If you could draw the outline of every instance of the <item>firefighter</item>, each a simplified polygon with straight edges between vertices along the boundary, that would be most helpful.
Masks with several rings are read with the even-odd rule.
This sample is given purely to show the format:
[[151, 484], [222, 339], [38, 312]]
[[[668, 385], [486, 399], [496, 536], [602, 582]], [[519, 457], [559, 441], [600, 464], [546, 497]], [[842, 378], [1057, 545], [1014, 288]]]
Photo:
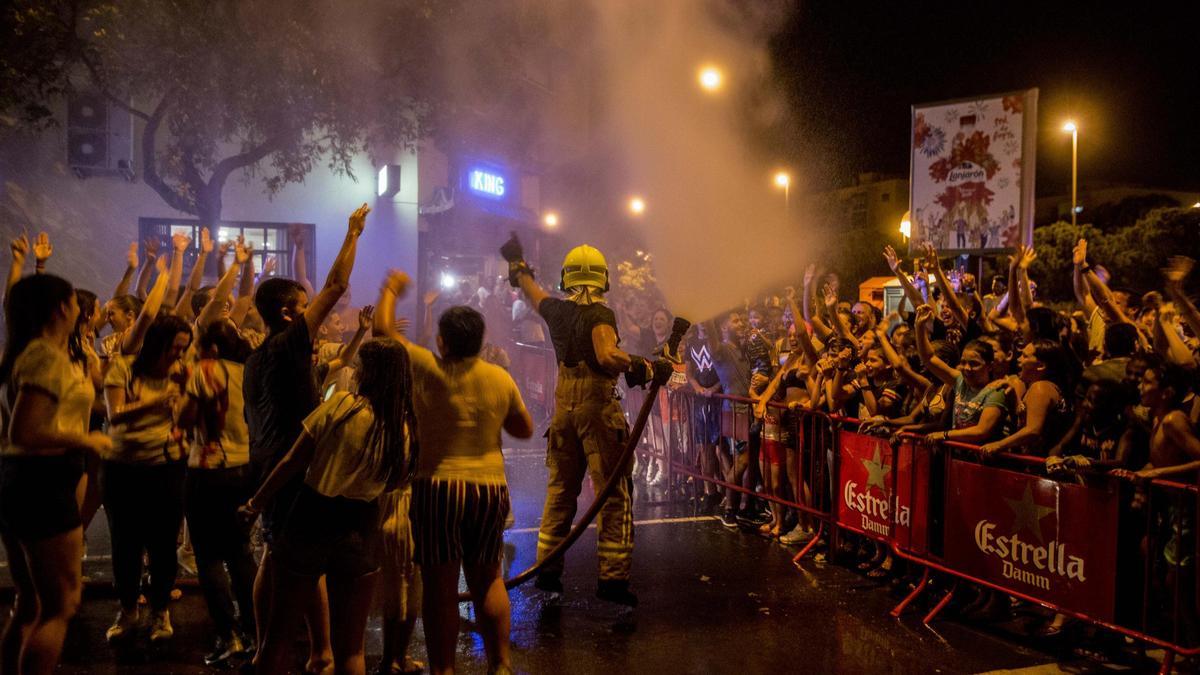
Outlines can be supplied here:
[[[597, 524], [599, 573], [597, 598], [633, 607], [638, 602], [629, 585], [633, 550], [632, 487], [631, 465], [617, 466], [629, 431], [616, 391], [617, 377], [624, 373], [629, 386], [644, 386], [657, 372], [663, 380], [669, 377], [670, 362], [662, 358], [653, 363], [620, 350], [614, 312], [605, 304], [605, 294], [609, 289], [608, 267], [599, 249], [583, 244], [567, 253], [561, 269], [560, 286], [567, 299], [553, 298], [536, 282], [533, 269], [525, 262], [520, 242], [514, 234], [500, 252], [509, 265], [509, 282], [521, 291], [546, 322], [558, 361], [555, 409], [547, 435], [548, 486], [536, 552], [539, 564], [569, 534], [577, 509], [577, 500], [585, 472], [598, 491], [616, 471], [623, 475], [618, 486], [599, 511]], [[563, 562], [561, 557], [542, 566], [534, 586], [550, 593], [562, 593]]]

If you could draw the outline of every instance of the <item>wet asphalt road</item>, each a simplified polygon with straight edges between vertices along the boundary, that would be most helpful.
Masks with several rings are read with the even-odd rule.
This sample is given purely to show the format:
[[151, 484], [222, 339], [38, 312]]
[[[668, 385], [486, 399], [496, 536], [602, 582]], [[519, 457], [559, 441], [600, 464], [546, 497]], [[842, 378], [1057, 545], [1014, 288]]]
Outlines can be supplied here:
[[[512, 591], [514, 665], [519, 673], [886, 673], [974, 672], [1029, 668], [1041, 672], [1058, 672], [1055, 654], [1001, 629], [969, 627], [950, 618], [935, 622], [932, 629], [921, 625], [922, 605], [896, 621], [887, 615], [898, 599], [884, 587], [843, 567], [806, 560], [797, 566], [790, 562], [795, 551], [749, 533], [727, 531], [716, 519], [696, 514], [685, 501], [669, 505], [648, 503], [646, 491], [639, 486], [634, 581], [642, 605], [632, 612], [595, 599], [595, 529], [586, 534], [568, 554], [565, 595], [556, 602], [528, 585]], [[70, 633], [60, 673], [213, 673], [200, 660], [210, 645], [206, 612], [197, 588], [183, 582], [184, 596], [171, 607], [177, 636], [162, 652], [114, 654], [102, 637], [117, 608], [108, 580], [109, 576], [103, 518], [99, 516], [89, 535], [88, 587], [82, 612]], [[518, 572], [533, 561], [546, 472], [540, 451], [512, 451], [507, 463], [517, 525], [507, 534], [509, 567]], [[472, 609], [463, 604], [464, 630], [459, 643], [459, 669], [467, 673], [485, 672], [482, 640], [471, 629]], [[372, 619], [368, 640], [368, 668], [373, 668], [381, 649], [378, 619]], [[412, 655], [425, 660], [419, 624]], [[591, 497], [584, 489], [581, 512]], [[307, 650], [297, 643], [298, 660]], [[0, 600], [6, 611], [9, 597]]]

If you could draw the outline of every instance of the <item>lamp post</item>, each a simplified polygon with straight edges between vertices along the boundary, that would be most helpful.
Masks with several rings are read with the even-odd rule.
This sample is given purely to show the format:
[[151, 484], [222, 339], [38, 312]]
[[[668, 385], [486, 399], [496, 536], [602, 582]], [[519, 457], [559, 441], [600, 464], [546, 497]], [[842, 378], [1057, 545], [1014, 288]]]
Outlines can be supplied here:
[[706, 65], [701, 67], [697, 74], [697, 81], [701, 89], [709, 93], [716, 93], [723, 87], [724, 81], [724, 76], [721, 70], [717, 67], [713, 65]]
[[1077, 204], [1077, 146], [1078, 130], [1076, 125], [1073, 121], [1069, 121], [1063, 125], [1063, 130], [1072, 134], [1072, 173], [1071, 196], [1071, 223], [1073, 227], [1076, 226], [1076, 220], [1078, 207]]
[[902, 236], [904, 243], [907, 243], [911, 237], [911, 221], [910, 212], [906, 211], [900, 222], [898, 229]]
[[783, 171], [778, 171], [774, 177], [775, 186], [783, 189], [785, 196], [785, 219], [790, 216], [790, 177], [788, 173]]

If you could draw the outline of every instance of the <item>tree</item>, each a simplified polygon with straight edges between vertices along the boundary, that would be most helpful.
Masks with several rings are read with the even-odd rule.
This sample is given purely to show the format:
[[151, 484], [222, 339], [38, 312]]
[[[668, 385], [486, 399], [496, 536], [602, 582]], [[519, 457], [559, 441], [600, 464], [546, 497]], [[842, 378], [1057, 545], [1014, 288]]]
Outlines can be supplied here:
[[[451, 92], [452, 77], [435, 66], [448, 47], [441, 35], [468, 11], [461, 2], [424, 0], [368, 0], [352, 4], [329, 0], [13, 0], [0, 13], [0, 109], [25, 128], [41, 129], [58, 124], [52, 112], [54, 99], [77, 89], [94, 89], [141, 121], [141, 179], [169, 205], [210, 225], [221, 218], [223, 188], [231, 175], [242, 171], [259, 180], [268, 196], [304, 179], [321, 161], [337, 174], [353, 177], [352, 164], [357, 154], [385, 147], [409, 148], [435, 131], [439, 116], [452, 124], [477, 111], [469, 97], [487, 92]], [[478, 64], [478, 77], [490, 77], [495, 94], [514, 91], [515, 74], [507, 74], [504, 41], [493, 41], [495, 60]], [[509, 109], [486, 111], [499, 118], [514, 118]]]

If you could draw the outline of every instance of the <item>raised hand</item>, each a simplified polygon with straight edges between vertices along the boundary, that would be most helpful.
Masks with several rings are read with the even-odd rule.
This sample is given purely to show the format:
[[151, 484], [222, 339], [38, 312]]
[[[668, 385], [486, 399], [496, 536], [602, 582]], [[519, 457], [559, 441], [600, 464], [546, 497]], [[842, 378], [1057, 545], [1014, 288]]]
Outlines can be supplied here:
[[155, 268], [158, 274], [163, 274], [167, 271], [169, 262], [166, 256], [156, 256], [154, 259]]
[[350, 215], [348, 225], [349, 232], [356, 235], [360, 235], [363, 231], [365, 226], [365, 220], [367, 215], [371, 210], [367, 204], [364, 203]]
[[212, 253], [214, 245], [210, 232], [208, 228], [201, 228], [200, 233], [200, 251], [206, 255]]
[[1086, 263], [1087, 253], [1087, 243], [1086, 239], [1080, 238], [1073, 250], [1073, 264], [1080, 267]]
[[435, 289], [436, 290], [430, 290], [425, 293], [423, 297], [423, 302], [425, 306], [431, 306], [437, 301], [440, 296], [440, 291]]
[[230, 249], [234, 244], [234, 242], [227, 240], [218, 243], [216, 247], [217, 249], [218, 257], [223, 260], [226, 258]]
[[1180, 283], [1186, 278], [1193, 268], [1195, 264], [1194, 260], [1185, 256], [1173, 256], [1168, 259], [1168, 266], [1163, 269], [1163, 274], [1166, 280], [1170, 283]]
[[916, 308], [916, 323], [926, 323], [932, 319], [934, 314], [934, 310], [933, 307], [927, 304], [922, 304]]
[[806, 268], [804, 273], [803, 282], [804, 286], [808, 288], [817, 276], [817, 268], [816, 264], [809, 264]]
[[1020, 269], [1027, 270], [1032, 262], [1036, 259], [1037, 255], [1035, 250], [1032, 246], [1027, 248], [1023, 246], [1019, 247], [1020, 257], [1018, 264]]
[[139, 262], [139, 249], [137, 241], [131, 242], [127, 251], [126, 259], [128, 268], [133, 269], [137, 269]]
[[405, 272], [398, 270], [390, 270], [384, 284], [384, 288], [398, 297], [402, 297], [405, 293], [410, 283], [410, 278]]
[[833, 309], [836, 308], [837, 300], [838, 300], [837, 295], [833, 290], [831, 286], [827, 284], [822, 288], [824, 302], [827, 308]]
[[252, 253], [252, 248], [244, 242], [243, 238], [240, 236], [234, 246], [235, 258], [235, 263], [238, 265], [243, 265], [250, 260]]
[[358, 316], [358, 325], [360, 330], [364, 331], [370, 328], [373, 322], [374, 310], [374, 305], [367, 305], [360, 309]]
[[154, 261], [158, 258], [160, 242], [157, 237], [149, 237], [143, 241], [143, 250], [147, 260]]
[[25, 234], [21, 235], [13, 239], [10, 246], [13, 260], [18, 267], [23, 265], [28, 253], [30, 246], [28, 238]]
[[272, 276], [277, 268], [277, 260], [275, 256], [270, 256], [264, 262], [262, 272], [262, 276], [267, 277]]
[[886, 245], [883, 252], [883, 255], [889, 267], [893, 273], [897, 272], [900, 262], [899, 258], [891, 245]]
[[289, 228], [289, 236], [294, 246], [298, 249], [304, 249], [304, 228], [299, 224], [292, 224]]
[[172, 234], [172, 242], [173, 248], [176, 252], [181, 253], [187, 250], [187, 248], [191, 245], [192, 239], [186, 235], [180, 233]]
[[46, 232], [43, 231], [38, 234], [33, 245], [33, 249], [35, 257], [35, 261], [37, 265], [43, 265], [46, 260], [53, 254], [53, 246]]

